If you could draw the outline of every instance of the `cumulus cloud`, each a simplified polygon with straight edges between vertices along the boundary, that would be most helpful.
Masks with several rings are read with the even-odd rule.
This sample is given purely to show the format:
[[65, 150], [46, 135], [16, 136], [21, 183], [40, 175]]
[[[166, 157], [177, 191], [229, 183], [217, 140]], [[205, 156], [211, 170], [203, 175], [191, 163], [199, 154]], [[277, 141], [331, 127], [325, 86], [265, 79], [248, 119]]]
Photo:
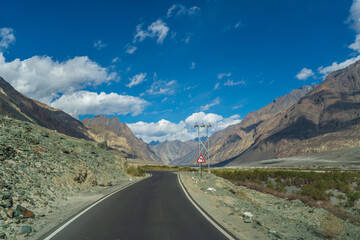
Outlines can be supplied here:
[[157, 38], [157, 42], [158, 44], [162, 44], [167, 35], [169, 31], [169, 28], [165, 22], [164, 22], [160, 19], [159, 19], [149, 25], [147, 29], [148, 30], [142, 30], [142, 24], [139, 24], [136, 29], [136, 34], [135, 34], [133, 42], [135, 43], [137, 42], [141, 42], [145, 39], [149, 37], [152, 38]]
[[14, 32], [12, 28], [1, 28], [0, 31], [0, 51], [8, 48], [10, 44], [14, 43], [15, 41], [15, 37]]
[[95, 41], [93, 46], [95, 46], [93, 47], [99, 50], [106, 47], [108, 45], [104, 44], [101, 40], [97, 40], [99, 41]]
[[194, 62], [192, 62], [190, 67], [188, 68], [191, 69], [195, 69], [196, 65], [196, 63]]
[[319, 74], [320, 72], [323, 76], [324, 79], [329, 73], [330, 73], [337, 70], [345, 68], [350, 65], [354, 63], [359, 60], [360, 60], [360, 56], [355, 57], [351, 58], [339, 63], [335, 62], [332, 63], [332, 65], [325, 67], [322, 66], [318, 68]]
[[122, 115], [131, 114], [135, 116], [143, 112], [145, 105], [146, 107], [149, 103], [141, 98], [113, 93], [107, 94], [103, 92], [99, 94], [94, 92], [84, 91], [79, 91], [69, 94], [65, 94], [51, 103], [51, 106], [57, 108], [61, 109], [78, 119], [79, 115], [89, 114], [93, 114]]
[[193, 127], [197, 123], [211, 124], [210, 133], [221, 130], [227, 127], [227, 126], [239, 123], [241, 120], [239, 115], [234, 115], [228, 118], [223, 118], [222, 116], [212, 113], [207, 114], [203, 112], [197, 112], [199, 113], [194, 113], [178, 123], [174, 123], [167, 120], [163, 119], [157, 122], [152, 122], [148, 123], [144, 122], [139, 122], [128, 125], [134, 134], [138, 137], [142, 138], [145, 142], [158, 141], [162, 142], [165, 141], [179, 140], [184, 141], [196, 139], [197, 135], [196, 129]]
[[234, 82], [234, 80], [232, 79], [228, 79], [224, 84], [224, 86], [231, 86], [242, 85], [246, 85], [246, 82], [242, 80], [240, 81]]
[[215, 98], [210, 104], [208, 104], [201, 106], [201, 110], [203, 111], [206, 111], [212, 107], [216, 105], [219, 105], [220, 103], [219, 97]]
[[125, 52], [129, 54], [133, 54], [137, 49], [137, 46], [133, 46], [129, 44], [128, 43], [125, 47]]
[[167, 13], [167, 17], [169, 18], [173, 16], [186, 15], [196, 15], [200, 12], [200, 8], [196, 6], [190, 7], [191, 8], [187, 8], [183, 5], [179, 4], [174, 4], [168, 9]]
[[220, 81], [223, 77], [230, 77], [231, 76], [231, 72], [227, 73], [219, 73], [217, 76], [217, 77]]
[[126, 85], [129, 88], [134, 87], [132, 86], [138, 85], [145, 81], [146, 81], [146, 77], [147, 73], [140, 73], [135, 75], [132, 77], [128, 79], [130, 79], [130, 83]]
[[349, 48], [358, 52], [360, 52], [360, 0], [354, 0], [352, 5], [350, 9], [350, 14], [348, 18], [348, 22], [349, 22], [351, 27], [357, 32], [354, 43], [353, 43], [348, 46]]
[[20, 92], [32, 98], [34, 98], [48, 104], [54, 99], [59, 97], [59, 93], [71, 93], [89, 86], [96, 86], [104, 83], [108, 83], [119, 79], [116, 73], [112, 72], [96, 63], [92, 61], [86, 56], [76, 57], [63, 62], [56, 61], [48, 56], [34, 56], [24, 60], [16, 59], [8, 63], [1, 52], [0, 54], [0, 70], [1, 76]]
[[315, 75], [313, 71], [311, 70], [313, 69], [303, 68], [295, 77], [299, 80], [305, 80], [309, 78], [310, 77]]

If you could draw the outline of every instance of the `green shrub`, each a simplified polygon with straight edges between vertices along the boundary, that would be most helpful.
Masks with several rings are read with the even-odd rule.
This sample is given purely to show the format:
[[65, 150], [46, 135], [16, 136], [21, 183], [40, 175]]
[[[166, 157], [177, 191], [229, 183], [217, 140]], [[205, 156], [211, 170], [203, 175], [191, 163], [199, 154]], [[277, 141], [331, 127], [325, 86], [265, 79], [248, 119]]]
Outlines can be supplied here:
[[347, 199], [346, 206], [350, 207], [354, 207], [355, 203], [360, 197], [360, 193], [358, 192], [350, 192], [346, 194]]
[[137, 167], [131, 166], [126, 169], [127, 174], [131, 175], [132, 176], [145, 176], [145, 172], [146, 172], [144, 168], [140, 167]]

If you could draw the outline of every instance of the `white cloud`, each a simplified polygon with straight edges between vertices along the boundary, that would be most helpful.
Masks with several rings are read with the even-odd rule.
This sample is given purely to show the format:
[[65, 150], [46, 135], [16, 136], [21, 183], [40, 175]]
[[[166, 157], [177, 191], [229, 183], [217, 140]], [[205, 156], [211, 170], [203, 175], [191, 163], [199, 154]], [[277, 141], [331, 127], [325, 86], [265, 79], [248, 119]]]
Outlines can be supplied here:
[[150, 25], [148, 26], [147, 30], [142, 30], [142, 25], [140, 24], [137, 26], [136, 31], [133, 42], [135, 43], [137, 42], [141, 42], [148, 37], [153, 38], [157, 38], [157, 42], [158, 44], [162, 44], [168, 33], [169, 32], [169, 28], [165, 22], [164, 22], [160, 19], [158, 19]]
[[242, 80], [240, 81], [234, 82], [234, 80], [232, 79], [228, 79], [224, 84], [224, 86], [234, 86], [242, 84], [240, 85], [246, 85], [246, 82]]
[[330, 73], [337, 70], [342, 69], [354, 63], [359, 60], [360, 60], [360, 56], [356, 56], [358, 57], [355, 57], [348, 59], [343, 62], [339, 63], [335, 62], [332, 63], [332, 65], [325, 67], [322, 66], [318, 68], [319, 74], [320, 72], [323, 76], [324, 79], [329, 73]]
[[171, 95], [175, 94], [175, 89], [176, 81], [174, 80], [168, 82], [166, 81], [160, 80], [156, 80], [157, 76], [155, 72], [154, 77], [154, 81], [151, 86], [146, 92], [153, 95], [158, 95], [162, 94], [167, 95]]
[[354, 0], [352, 5], [350, 9], [350, 14], [348, 18], [348, 23], [349, 21], [350, 25], [357, 33], [354, 43], [353, 43], [348, 46], [349, 48], [358, 52], [360, 52], [360, 0]]
[[128, 79], [130, 79], [130, 83], [126, 85], [129, 88], [133, 87], [133, 86], [141, 84], [144, 81], [146, 81], [146, 77], [147, 73], [140, 73], [135, 75], [131, 78]]
[[310, 77], [315, 75], [313, 71], [311, 70], [313, 69], [303, 68], [295, 77], [299, 80], [305, 80], [309, 78]]
[[62, 95], [62, 96], [50, 104], [53, 107], [58, 108], [63, 110], [71, 115], [77, 119], [79, 115], [88, 114], [93, 114], [122, 115], [131, 114], [135, 116], [143, 112], [145, 105], [146, 107], [149, 103], [141, 98], [113, 93], [107, 94], [103, 92], [99, 94], [94, 92], [82, 91], [79, 91], [69, 94]]
[[220, 103], [219, 97], [215, 98], [210, 104], [208, 104], [201, 106], [201, 110], [203, 111], [206, 111], [212, 107], [216, 105], [219, 105]]
[[231, 72], [227, 73], [219, 73], [217, 76], [217, 77], [220, 81], [223, 77], [227, 76], [225, 77], [230, 77], [231, 76]]
[[195, 69], [196, 65], [196, 63], [194, 62], [192, 62], [190, 67], [188, 68], [191, 69]]
[[242, 26], [242, 22], [240, 21], [236, 23], [234, 27], [236, 29], [240, 28]]
[[103, 41], [99, 40], [97, 41], [95, 41], [93, 46], [99, 50], [107, 46], [108, 45], [101, 42]]
[[188, 32], [187, 34], [186, 32], [186, 36], [181, 40], [187, 44], [189, 43], [190, 39], [193, 34]]
[[133, 46], [129, 44], [127, 44], [125, 48], [126, 49], [125, 52], [129, 54], [133, 54], [137, 49], [137, 46]]
[[167, 120], [163, 119], [157, 122], [153, 122], [147, 123], [142, 121], [128, 125], [134, 134], [138, 137], [142, 138], [145, 142], [158, 141], [162, 142], [168, 140], [168, 141], [177, 140], [185, 141], [194, 139], [198, 136], [194, 125], [197, 123], [211, 124], [213, 126], [208, 130], [210, 130], [210, 134], [223, 129], [230, 125], [236, 124], [241, 121], [239, 115], [234, 115], [228, 118], [223, 118], [222, 116], [212, 113], [206, 114], [203, 112], [198, 112], [191, 115], [178, 123], [174, 123]]
[[8, 48], [10, 44], [14, 43], [15, 41], [15, 36], [12, 28], [1, 28], [0, 31], [0, 51]]
[[200, 12], [200, 8], [196, 6], [194, 6], [188, 9], [184, 6], [180, 4], [174, 4], [168, 9], [167, 13], [167, 17], [169, 18], [173, 16], [186, 15], [196, 15]]
[[214, 87], [214, 90], [217, 90], [219, 87], [220, 83], [216, 83]]
[[34, 56], [25, 60], [15, 59], [7, 63], [2, 53], [0, 51], [0, 70], [1, 76], [11, 84], [15, 88], [22, 93], [32, 98], [34, 98], [48, 104], [54, 99], [58, 97], [60, 92], [68, 94], [89, 86], [96, 86], [105, 83], [118, 80], [119, 78], [116, 73], [111, 72], [107, 69], [92, 61], [87, 56], [75, 57], [63, 62], [56, 61], [48, 56]]
[[116, 57], [110, 62], [115, 63], [120, 61], [119, 57]]

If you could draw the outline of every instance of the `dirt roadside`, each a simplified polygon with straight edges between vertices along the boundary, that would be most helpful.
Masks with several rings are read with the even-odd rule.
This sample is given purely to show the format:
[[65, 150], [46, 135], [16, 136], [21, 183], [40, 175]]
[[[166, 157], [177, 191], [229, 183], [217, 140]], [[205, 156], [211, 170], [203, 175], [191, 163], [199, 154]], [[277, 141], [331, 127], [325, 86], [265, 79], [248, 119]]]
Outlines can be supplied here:
[[360, 227], [341, 220], [329, 214], [326, 210], [322, 209], [309, 207], [298, 200], [291, 201], [286, 199], [279, 198], [240, 186], [236, 186], [230, 182], [214, 175], [205, 173], [200, 180], [198, 173], [180, 173], [180, 177], [182, 182], [193, 199], [220, 224], [240, 239], [321, 239], [333, 237], [333, 239], [360, 239]]

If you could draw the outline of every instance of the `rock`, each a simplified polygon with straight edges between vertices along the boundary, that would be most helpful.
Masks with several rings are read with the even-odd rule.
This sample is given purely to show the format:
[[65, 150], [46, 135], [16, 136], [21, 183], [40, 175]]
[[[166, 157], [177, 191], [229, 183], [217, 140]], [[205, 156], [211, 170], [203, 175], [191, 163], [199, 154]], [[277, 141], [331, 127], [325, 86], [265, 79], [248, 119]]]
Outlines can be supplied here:
[[252, 222], [251, 218], [244, 218], [244, 222], [247, 223], [251, 223]]
[[35, 218], [35, 214], [31, 211], [29, 210], [25, 210], [23, 213], [23, 217], [26, 218]]
[[16, 210], [17, 211], [21, 214], [23, 214], [27, 209], [24, 207], [20, 205], [17, 205]]
[[27, 234], [32, 232], [32, 230], [31, 226], [26, 225], [22, 225], [24, 226], [21, 226], [20, 233], [23, 234]]
[[0, 201], [0, 207], [7, 208], [11, 208], [13, 206], [12, 201], [13, 200], [8, 199]]
[[6, 216], [10, 218], [14, 218], [14, 211], [15, 210], [11, 209], [6, 212]]

